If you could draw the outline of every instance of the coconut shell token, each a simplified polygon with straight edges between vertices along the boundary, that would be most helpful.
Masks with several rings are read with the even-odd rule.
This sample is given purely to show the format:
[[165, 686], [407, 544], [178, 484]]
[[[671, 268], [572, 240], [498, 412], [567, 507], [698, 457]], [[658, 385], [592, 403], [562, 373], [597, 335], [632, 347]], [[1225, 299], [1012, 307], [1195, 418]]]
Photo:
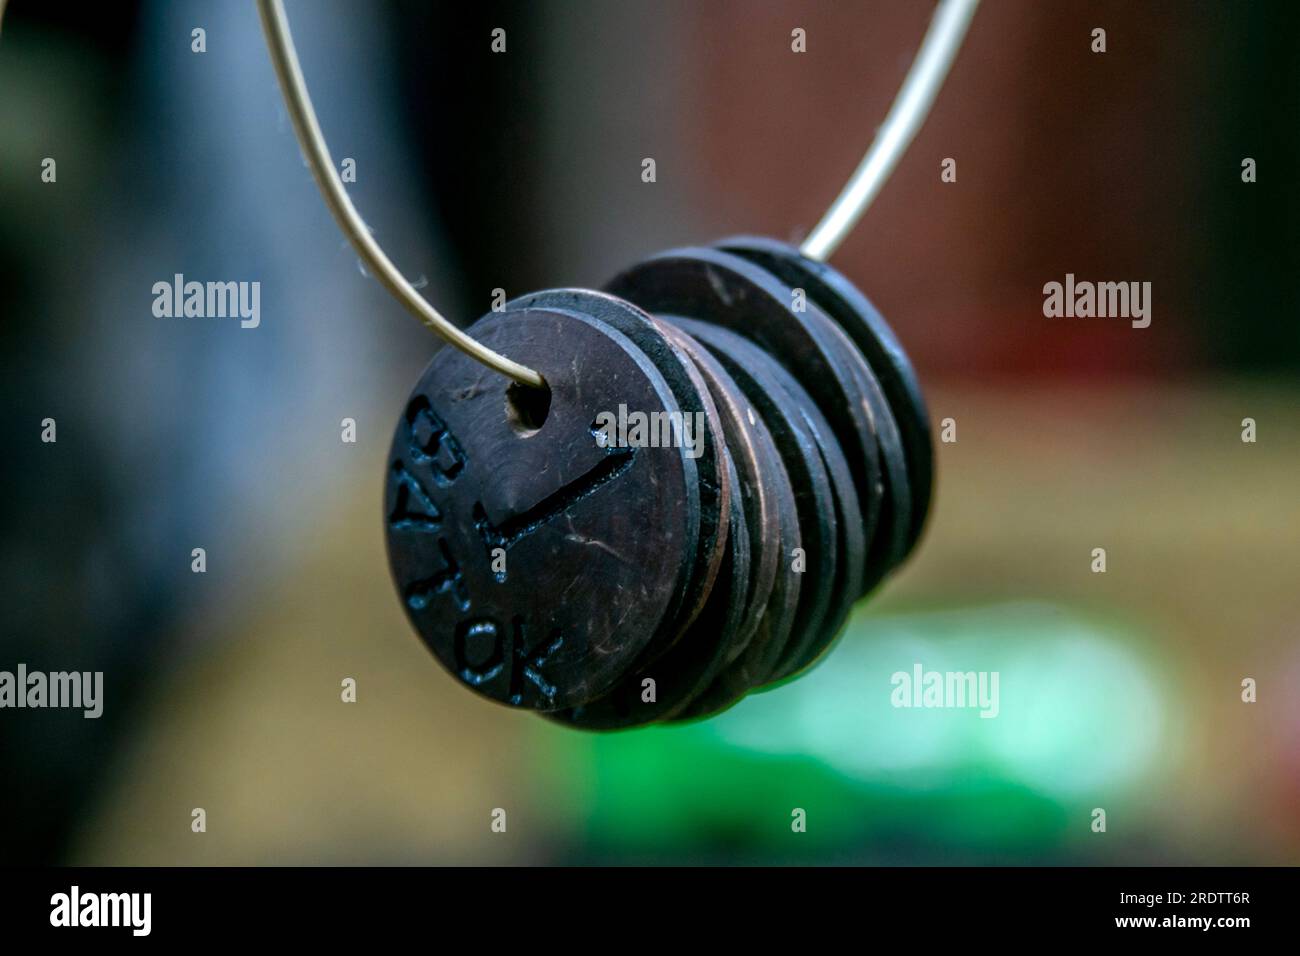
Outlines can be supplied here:
[[[691, 442], [683, 451], [693, 459], [699, 478], [699, 547], [692, 557], [689, 583], [680, 608], [671, 608], [658, 633], [645, 648], [643, 660], [651, 660], [672, 645], [700, 612], [719, 568], [725, 548], [725, 529], [732, 489], [722, 457], [726, 442], [710, 389], [695, 366], [664, 333], [660, 323], [630, 303], [604, 293], [580, 289], [556, 289], [530, 294], [507, 304], [506, 308], [550, 308], [577, 312], [625, 335], [655, 366], [665, 378], [684, 417], [680, 423], [660, 421], [648, 437], [665, 444], [675, 441]], [[630, 407], [630, 413], [654, 411]]]
[[386, 465], [384, 519], [390, 566], [406, 614], [444, 668], [476, 693], [503, 704], [537, 710], [560, 726], [596, 732], [706, 717], [724, 710], [754, 689], [775, 687], [813, 665], [838, 636], [855, 602], [902, 562], [921, 535], [933, 484], [928, 418], [910, 364], [878, 311], [840, 274], [773, 240], [735, 238], [711, 248], [679, 248], [644, 261], [617, 276], [604, 291], [557, 289], [526, 295], [478, 321], [468, 332], [487, 348], [541, 373], [545, 387], [516, 385], [455, 348], [437, 351], [402, 411]]
[[[695, 696], [690, 706], [676, 715], [678, 720], [692, 720], [712, 716], [734, 705], [750, 691], [771, 680], [776, 673], [780, 658], [792, 633], [803, 576], [790, 570], [789, 565], [778, 568], [764, 613], [755, 632], [742, 653], [721, 671], [710, 686]], [[779, 515], [779, 532], [776, 542], [781, 554], [788, 557], [800, 545], [798, 516], [795, 511], [794, 496], [787, 481], [778, 495]]]
[[[749, 539], [741, 496], [732, 496], [723, 562], [702, 612], [674, 646], [654, 661], [636, 668], [605, 696], [575, 708], [545, 715], [551, 720], [584, 730], [628, 729], [672, 718], [710, 685], [726, 663], [727, 637], [736, 630], [743, 616], [750, 569]], [[725, 460], [735, 482], [740, 482], [728, 452]]]
[[[880, 467], [880, 480], [864, 494], [862, 484], [857, 484], [859, 506], [868, 525], [875, 532], [869, 537], [862, 577], [850, 586], [859, 597], [867, 594], [904, 559], [910, 545], [911, 501], [905, 454], [893, 413], [868, 363], [844, 331], [813, 304], [803, 303], [803, 314], [793, 304], [799, 300], [795, 290], [775, 276], [765, 272], [778, 300], [791, 303], [790, 316], [806, 315], [806, 323], [820, 332], [823, 346], [837, 356], [837, 365], [850, 384], [848, 393], [857, 410], [867, 421], [875, 443], [873, 450]], [[852, 449], [846, 446], [846, 451], [851, 457]]]
[[723, 239], [715, 246], [755, 262], [790, 286], [804, 289], [812, 300], [843, 329], [871, 365], [896, 418], [905, 453], [912, 501], [909, 547], [913, 547], [921, 535], [928, 514], [933, 488], [933, 448], [928, 412], [916, 374], [897, 337], [878, 310], [854, 284], [828, 264], [806, 258], [794, 247], [770, 238], [745, 236]]
[[780, 364], [802, 385], [832, 428], [846, 455], [861, 510], [871, 513], [877, 509], [883, 485], [878, 445], [871, 409], [862, 391], [861, 370], [851, 363], [832, 321], [812, 304], [803, 311], [794, 311], [790, 288], [759, 267], [739, 257], [715, 249], [689, 248], [670, 251], [641, 262], [616, 277], [607, 287], [610, 292], [628, 299], [652, 313], [682, 316], [723, 326], [756, 344]]
[[680, 605], [699, 545], [699, 483], [694, 461], [676, 447], [599, 447], [591, 429], [599, 413], [625, 405], [645, 410], [680, 411], [664, 376], [627, 337], [600, 323], [563, 310], [530, 309], [489, 314], [470, 329], [476, 340], [541, 372], [549, 389], [521, 389], [452, 347], [438, 351], [415, 387], [400, 417], [388, 459], [384, 512], [387, 552], [402, 605], [417, 631], [445, 668], [467, 687], [496, 702], [547, 711], [579, 706], [612, 689], [639, 657], [671, 608]]
[[782, 484], [789, 486], [767, 428], [730, 376], [705, 348], [667, 320], [661, 320], [664, 333], [699, 369], [712, 394], [721, 419], [724, 437], [736, 468], [750, 545], [751, 574], [744, 600], [746, 611], [734, 632], [727, 635], [727, 662], [732, 662], [747, 648], [765, 611], [781, 557], [779, 547], [780, 522], [777, 498]]
[[909, 535], [912, 505], [905, 458], [894, 416], [874, 376], [861, 354], [840, 328], [832, 325], [832, 338], [844, 356], [844, 365], [850, 372], [870, 416], [877, 441], [883, 485], [877, 500], [880, 504], [866, 519], [876, 530], [869, 542], [863, 576], [857, 586], [857, 596], [865, 596], [905, 559], [910, 544]]
[[[753, 598], [750, 615], [757, 613], [757, 624], [739, 654], [722, 670], [708, 688], [696, 696], [689, 707], [675, 716], [679, 719], [695, 719], [710, 716], [728, 708], [750, 690], [769, 680], [777, 671], [796, 622], [804, 576], [792, 569], [792, 559], [802, 544], [795, 490], [785, 466], [776, 431], [781, 425], [770, 421], [750, 399], [744, 388], [726, 371], [727, 367], [709, 351], [695, 358], [701, 368], [718, 369], [712, 374], [729, 389], [739, 389], [743, 402], [740, 422], [755, 429], [758, 472], [756, 480], [764, 498], [770, 499], [776, 511], [775, 527], [769, 526], [762, 547], [767, 556], [775, 557], [771, 588]], [[699, 328], [702, 324], [675, 317], [669, 318], [683, 330]], [[703, 338], [692, 336], [697, 352], [708, 348]], [[725, 334], [725, 330], [704, 326], [707, 331]]]
[[695, 321], [682, 321], [682, 327], [716, 354], [767, 422], [793, 485], [804, 557], [800, 607], [779, 666], [764, 679], [778, 679], [802, 667], [831, 641], [840, 628], [854, 600], [864, 561], [864, 529], [842, 453], [805, 392], [776, 362], [750, 342], [728, 330]]

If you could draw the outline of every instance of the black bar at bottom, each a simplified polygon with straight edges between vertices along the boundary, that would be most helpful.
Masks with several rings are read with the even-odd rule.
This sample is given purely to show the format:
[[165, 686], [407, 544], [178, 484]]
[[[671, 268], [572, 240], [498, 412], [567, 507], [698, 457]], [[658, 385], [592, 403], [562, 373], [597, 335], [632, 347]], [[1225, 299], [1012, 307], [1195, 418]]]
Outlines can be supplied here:
[[419, 934], [431, 944], [464, 947], [475, 942], [513, 946], [548, 940], [555, 949], [621, 945], [631, 936], [671, 943], [689, 936], [764, 941], [775, 930], [823, 935], [837, 929], [862, 942], [899, 932], [927, 942], [948, 938], [992, 941], [1106, 935], [1179, 940], [1195, 935], [1226, 942], [1263, 930], [1269, 937], [1293, 925], [1298, 871], [1291, 868], [1210, 869], [1206, 868], [768, 869], [559, 869], [47, 868], [0, 870], [0, 922], [7, 942], [37, 936], [74, 936], [80, 943], [147, 938], [179, 942], [267, 941], [369, 943]]

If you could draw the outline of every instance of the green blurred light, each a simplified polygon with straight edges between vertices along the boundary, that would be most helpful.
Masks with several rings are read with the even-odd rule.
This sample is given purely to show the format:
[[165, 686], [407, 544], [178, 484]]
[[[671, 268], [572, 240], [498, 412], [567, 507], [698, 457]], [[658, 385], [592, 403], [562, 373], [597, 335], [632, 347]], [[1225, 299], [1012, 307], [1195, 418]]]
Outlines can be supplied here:
[[1036, 649], [1023, 649], [1008, 662], [1003, 694], [1004, 719], [992, 721], [987, 743], [989, 755], [1002, 761], [1009, 775], [1045, 792], [1063, 796], [1080, 796], [1088, 792], [1134, 781], [1161, 751], [1165, 725], [1163, 695], [1129, 650], [1118, 644], [1107, 642], [1082, 625], [1064, 628]]
[[[852, 779], [906, 785], [916, 790], [950, 785], [955, 768], [973, 765], [1054, 796], [1072, 796], [1095, 786], [1120, 784], [1138, 775], [1161, 747], [1163, 697], [1139, 660], [1124, 644], [1126, 637], [1042, 604], [1018, 604], [959, 611], [872, 618], [861, 612], [836, 649], [814, 671], [774, 691], [752, 696], [711, 725], [722, 741], [757, 753], [810, 755]], [[986, 671], [999, 673], [999, 714], [985, 719], [974, 709], [895, 708], [891, 702], [891, 674], [910, 671], [917, 662], [927, 671]]]
[[[675, 844], [695, 848], [764, 848], [794, 855], [859, 845], [925, 842], [1028, 851], [1066, 833], [1067, 820], [1102, 790], [1109, 799], [1148, 772], [1164, 746], [1164, 696], [1142, 660], [1126, 646], [1133, 636], [1044, 604], [1014, 604], [878, 617], [859, 610], [839, 644], [816, 668], [784, 686], [750, 696], [724, 715], [692, 724], [594, 736], [557, 732], [550, 742], [569, 749], [569, 766], [587, 768], [574, 775], [588, 833], [597, 845], [638, 846], [652, 853]], [[999, 716], [981, 719], [977, 709], [895, 708], [891, 703], [891, 676], [919, 663], [928, 671], [998, 671]], [[794, 840], [789, 824], [792, 807], [803, 807], [817, 824]]]

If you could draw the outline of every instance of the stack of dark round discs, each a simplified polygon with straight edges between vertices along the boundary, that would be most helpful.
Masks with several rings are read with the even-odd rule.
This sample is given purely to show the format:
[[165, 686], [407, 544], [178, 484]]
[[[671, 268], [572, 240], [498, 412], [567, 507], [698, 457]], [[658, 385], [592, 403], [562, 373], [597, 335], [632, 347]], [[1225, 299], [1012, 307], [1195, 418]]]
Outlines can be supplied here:
[[839, 634], [853, 605], [905, 559], [922, 533], [932, 489], [932, 450], [927, 413], [911, 365], [881, 315], [843, 275], [774, 240], [736, 237], [707, 248], [671, 250], [624, 271], [601, 292], [568, 288], [525, 295], [477, 322], [469, 333], [489, 347], [542, 373], [546, 390], [514, 386], [457, 350], [442, 348], [427, 367], [400, 418], [388, 463], [384, 516], [390, 564], [405, 608], [420, 635], [458, 681], [495, 701], [536, 710], [569, 726], [603, 731], [707, 716], [811, 666]]

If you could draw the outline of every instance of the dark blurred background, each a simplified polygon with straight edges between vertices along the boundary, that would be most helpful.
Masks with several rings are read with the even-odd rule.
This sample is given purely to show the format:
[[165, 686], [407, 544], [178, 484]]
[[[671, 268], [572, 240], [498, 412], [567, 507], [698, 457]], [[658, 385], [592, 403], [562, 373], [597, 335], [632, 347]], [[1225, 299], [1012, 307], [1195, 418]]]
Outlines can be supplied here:
[[[325, 210], [293, 139], [252, 3], [10, 3], [0, 26], [0, 300], [6, 445], [0, 669], [103, 670], [105, 713], [0, 710], [0, 862], [151, 863], [735, 861], [1300, 863], [1300, 538], [1300, 318], [1297, 162], [1300, 75], [1294, 3], [984, 3], [930, 118], [874, 206], [832, 260], [889, 316], [921, 375], [935, 420], [954, 418], [959, 441], [939, 447], [939, 492], [925, 544], [813, 674], [700, 725], [591, 738], [480, 702], [447, 679], [410, 631], [390, 590], [378, 516], [390, 425], [435, 343], [362, 269]], [[287, 4], [305, 74], [335, 159], [356, 159], [352, 196], [384, 248], [443, 312], [466, 324], [488, 309], [492, 291], [600, 284], [620, 268], [664, 248], [750, 231], [797, 241], [810, 230], [856, 164], [897, 91], [933, 10], [928, 2], [545, 2]], [[919, 660], [934, 668], [1001, 672], [1002, 715], [890, 709], [888, 675]], [[1043, 285], [1070, 272], [1081, 279], [1153, 283], [1152, 324], [1042, 317]], [[172, 277], [262, 282], [261, 323], [153, 318], [151, 286]], [[790, 833], [790, 808], [808, 809], [808, 834]], [[508, 833], [488, 831], [493, 807], [509, 809]], [[1089, 572], [1092, 548], [1108, 548], [1107, 574]], [[1240, 702], [1242, 678], [1259, 680], [1259, 703]], [[1107, 808], [1108, 833], [1090, 832], [1092, 807]], [[358, 680], [357, 704], [339, 702], [342, 678]], [[507, 29], [507, 54], [489, 52], [492, 28]], [[339, 442], [342, 418], [358, 421], [358, 443]], [[193, 547], [207, 549], [208, 572], [190, 573]], [[208, 832], [191, 833], [191, 808], [206, 808]], [[1242, 418], [1257, 419], [1258, 442], [1240, 441]], [[957, 183], [939, 181], [943, 158], [957, 159]], [[1107, 53], [1090, 52], [1092, 28], [1107, 30]], [[45, 417], [57, 419], [58, 443], [39, 441]], [[641, 183], [642, 158], [656, 158], [657, 183]], [[793, 28], [806, 29], [808, 53], [791, 53]], [[1258, 162], [1258, 182], [1241, 182], [1244, 157]], [[43, 158], [57, 160], [57, 182], [41, 182]], [[191, 52], [193, 28], [206, 30], [206, 53]]]

